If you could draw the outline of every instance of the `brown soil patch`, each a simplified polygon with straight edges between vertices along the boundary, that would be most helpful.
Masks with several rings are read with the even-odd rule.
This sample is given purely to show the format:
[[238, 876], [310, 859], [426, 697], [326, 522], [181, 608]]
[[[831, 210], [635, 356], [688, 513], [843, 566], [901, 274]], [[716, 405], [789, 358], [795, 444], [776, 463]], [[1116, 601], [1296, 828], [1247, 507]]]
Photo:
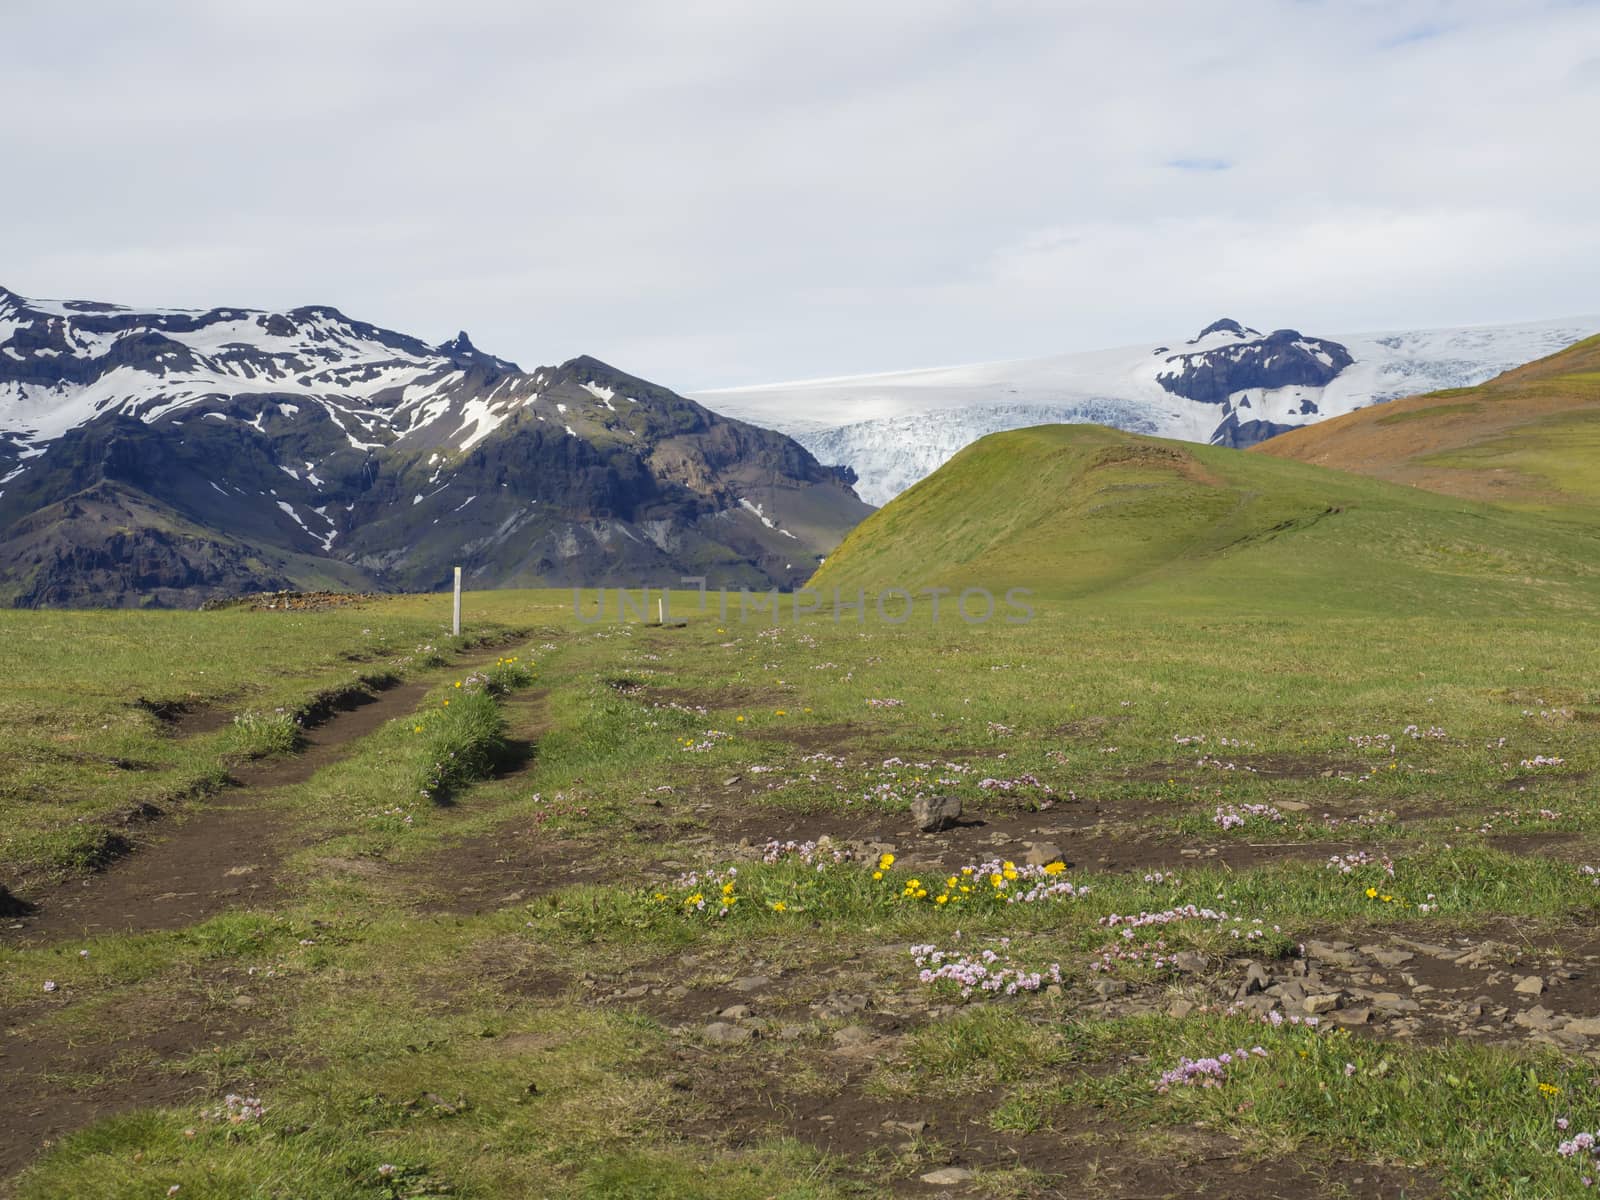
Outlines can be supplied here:
[[205, 602], [204, 609], [214, 609], [242, 607], [257, 611], [300, 612], [313, 612], [361, 606], [377, 597], [369, 593], [346, 593], [326, 591], [306, 592], [281, 591], [259, 593]]
[[141, 697], [134, 701], [135, 706], [156, 718], [167, 732], [177, 737], [187, 737], [212, 732], [225, 727], [231, 722], [231, 714], [222, 707], [206, 703], [181, 700], [152, 700]]
[[1552, 856], [1552, 851], [1566, 844], [1579, 841], [1582, 835], [1576, 832], [1564, 831], [1533, 833], [1499, 834], [1488, 835], [1485, 839], [1492, 847], [1510, 854]]
[[577, 841], [549, 840], [523, 822], [497, 832], [464, 841], [433, 854], [414, 872], [406, 890], [414, 906], [422, 912], [463, 915], [491, 912], [571, 884], [598, 880], [608, 873], [605, 865], [588, 859], [589, 847]]
[[[122, 1028], [102, 1035], [40, 1034], [8, 1029], [0, 1054], [0, 1095], [5, 1097], [5, 1120], [0, 1122], [0, 1195], [10, 1194], [6, 1180], [61, 1137], [113, 1113], [165, 1105], [218, 1103], [229, 1088], [214, 1089], [197, 1075], [175, 1072], [162, 1066], [212, 1047], [226, 1046], [260, 1022], [235, 1008], [215, 1008], [198, 992], [154, 1011], [148, 1004], [120, 1013]], [[85, 1078], [83, 1085], [71, 1084], [72, 1075]], [[199, 1014], [174, 1018], [173, 1010]]]
[[776, 726], [762, 729], [756, 736], [758, 740], [782, 743], [806, 753], [824, 751], [833, 753], [860, 749], [858, 742], [874, 732], [866, 727], [852, 722], [834, 724]]

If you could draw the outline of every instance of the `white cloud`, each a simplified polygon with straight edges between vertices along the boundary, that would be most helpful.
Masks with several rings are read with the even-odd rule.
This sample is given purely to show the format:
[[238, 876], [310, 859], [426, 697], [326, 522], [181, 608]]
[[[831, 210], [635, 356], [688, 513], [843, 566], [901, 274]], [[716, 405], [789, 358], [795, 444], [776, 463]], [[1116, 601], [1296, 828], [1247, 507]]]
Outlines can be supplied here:
[[588, 351], [678, 388], [1056, 352], [1181, 333], [1226, 311], [1258, 325], [1346, 328], [1505, 320], [1593, 311], [1600, 242], [1592, 205], [1600, 170], [1592, 155], [1600, 6], [1491, 0], [1242, 1], [1223, 9], [1176, 0], [1107, 4], [684, 0], [557, 7], [516, 3], [165, 5], [160, 23], [126, 5], [25, 3], [7, 11], [7, 40], [31, 48], [7, 68], [15, 118], [1, 127], [0, 282], [26, 292], [167, 305], [324, 303], [437, 341], [466, 326], [481, 346], [529, 365]]

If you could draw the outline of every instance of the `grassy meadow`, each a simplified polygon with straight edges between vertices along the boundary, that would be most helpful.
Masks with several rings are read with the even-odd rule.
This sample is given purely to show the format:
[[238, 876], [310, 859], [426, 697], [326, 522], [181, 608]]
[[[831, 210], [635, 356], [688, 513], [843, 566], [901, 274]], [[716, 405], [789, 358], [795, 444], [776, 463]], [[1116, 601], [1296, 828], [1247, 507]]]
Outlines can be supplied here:
[[[149, 832], [202, 830], [231, 754], [294, 750], [234, 743], [233, 725], [190, 735], [131, 703], [135, 696], [239, 713], [288, 707], [376, 672], [397, 672], [433, 690], [310, 778], [273, 794], [276, 891], [183, 928], [32, 940], [25, 917], [0, 943], [6, 1104], [83, 1115], [6, 1158], [15, 1197], [733, 1197], [1193, 1195], [1559, 1196], [1584, 1194], [1593, 1154], [1561, 1143], [1600, 1126], [1594, 926], [1600, 657], [1587, 604], [1547, 609], [1491, 587], [1446, 620], [1379, 586], [1363, 605], [1259, 586], [1250, 605], [1175, 580], [1156, 604], [1148, 577], [1109, 596], [1034, 595], [1032, 622], [969, 624], [920, 602], [910, 620], [741, 613], [673, 596], [683, 627], [574, 620], [570, 594], [506, 592], [468, 596], [469, 631], [527, 667], [488, 690], [461, 747], [523, 744], [527, 755], [477, 761], [441, 801], [416, 787], [442, 755], [430, 732], [460, 700], [444, 598], [402, 598], [329, 613], [15, 614], [3, 617], [8, 674], [4, 863], [15, 893], [45, 906], [85, 834], [139, 798], [172, 808]], [[959, 796], [964, 824], [924, 835], [910, 817], [916, 799]], [[94, 755], [152, 763], [130, 772]]]
[[[1586, 1194], [1600, 1171], [1600, 793], [1600, 540], [1585, 469], [1589, 343], [1508, 381], [1353, 414], [1257, 455], [1069, 426], [986, 437], [860, 526], [794, 597], [671, 597], [680, 624], [654, 625], [610, 595], [509, 591], [468, 595], [466, 637], [448, 638], [446, 597], [397, 597], [319, 611], [16, 613], [0, 616], [6, 738], [0, 749], [0, 1196], [66, 1198], [779, 1197], [1554, 1197]], [[1370, 475], [1326, 470], [1342, 454]]]

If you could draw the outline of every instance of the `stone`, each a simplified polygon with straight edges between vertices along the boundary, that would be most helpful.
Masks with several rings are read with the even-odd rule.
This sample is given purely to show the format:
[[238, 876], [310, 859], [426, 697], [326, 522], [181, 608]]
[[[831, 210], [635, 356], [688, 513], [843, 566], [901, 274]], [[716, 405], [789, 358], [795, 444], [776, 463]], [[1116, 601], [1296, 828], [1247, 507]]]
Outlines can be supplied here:
[[1542, 995], [1546, 988], [1544, 979], [1536, 974], [1519, 978], [1513, 989], [1517, 994], [1535, 996]]
[[1503, 943], [1488, 939], [1459, 955], [1454, 960], [1457, 965], [1476, 967], [1486, 966], [1496, 958], [1514, 954], [1515, 948]]
[[752, 1011], [748, 1005], [739, 1004], [730, 1006], [722, 1010], [718, 1015], [725, 1020], [740, 1021], [746, 1020], [752, 1015]]
[[1561, 1023], [1562, 1018], [1541, 1005], [1536, 1005], [1531, 1008], [1516, 1015], [1513, 1022], [1518, 1026], [1534, 1030], [1551, 1030]]
[[1172, 1001], [1167, 1010], [1167, 1016], [1176, 1019], [1183, 1019], [1195, 1011], [1198, 1006], [1194, 1001], [1184, 998], [1180, 998]]
[[750, 1041], [755, 1035], [755, 1031], [743, 1026], [720, 1021], [707, 1024], [701, 1031], [702, 1040], [711, 1045], [728, 1046], [741, 1044]]
[[1332, 941], [1309, 940], [1305, 944], [1305, 952], [1308, 957], [1346, 967], [1353, 967], [1360, 964], [1360, 956], [1353, 952], [1351, 943]]
[[1370, 957], [1381, 966], [1391, 968], [1400, 966], [1415, 959], [1416, 955], [1410, 951], [1388, 948], [1378, 948], [1370, 951]]
[[1130, 989], [1127, 982], [1119, 980], [1102, 979], [1094, 982], [1093, 990], [1098, 998], [1102, 1000], [1108, 1000], [1126, 994]]
[[771, 981], [767, 976], [755, 975], [736, 979], [727, 984], [730, 990], [747, 993], [760, 990], [768, 987]]
[[926, 833], [937, 832], [952, 827], [962, 816], [962, 803], [958, 796], [919, 796], [911, 802], [911, 816], [918, 830]]
[[1460, 952], [1456, 949], [1432, 943], [1428, 943], [1410, 939], [1405, 939], [1407, 945], [1419, 952], [1434, 958], [1454, 960]]
[[903, 1133], [913, 1137], [920, 1136], [928, 1129], [928, 1121], [919, 1119], [906, 1121], [892, 1120], [881, 1122], [881, 1128], [893, 1132]]
[[1198, 973], [1206, 971], [1211, 964], [1208, 955], [1192, 950], [1179, 951], [1174, 957], [1174, 964], [1180, 971], [1188, 973]]
[[921, 1176], [921, 1182], [932, 1185], [953, 1185], [969, 1182], [975, 1178], [975, 1172], [964, 1168], [948, 1167], [927, 1173]]
[[1034, 842], [1023, 858], [1026, 865], [1041, 867], [1063, 861], [1063, 852], [1056, 844], [1049, 842]]
[[864, 994], [835, 994], [813, 1005], [811, 1010], [824, 1019], [829, 1019], [845, 1016], [852, 1013], [864, 1011], [872, 1007], [871, 998]]
[[1343, 1009], [1339, 1009], [1330, 1014], [1333, 1021], [1342, 1026], [1359, 1026], [1368, 1024], [1371, 1020], [1373, 1015], [1371, 1007], [1359, 1006]]
[[1284, 812], [1303, 812], [1308, 810], [1310, 806], [1308, 803], [1304, 802], [1288, 800], [1277, 800], [1273, 802], [1275, 807]]
[[1253, 961], [1248, 963], [1243, 988], [1243, 994], [1250, 995], [1266, 991], [1273, 983], [1271, 975], [1258, 963]]
[[1600, 1037], [1600, 1018], [1589, 1017], [1587, 1018], [1574, 1018], [1564, 1027], [1564, 1031], [1586, 1038]]
[[1302, 1010], [1309, 1015], [1319, 1015], [1331, 1012], [1339, 1008], [1342, 1002], [1342, 996], [1336, 992], [1307, 995], [1301, 1003]]
[[1260, 1015], [1265, 1015], [1277, 1007], [1278, 1003], [1277, 998], [1263, 994], [1248, 997], [1238, 1002], [1239, 1008]]
[[857, 1025], [848, 1025], [833, 1032], [832, 1039], [836, 1046], [847, 1048], [860, 1047], [874, 1040], [874, 1034], [870, 1029]]
[[1389, 1013], [1408, 1012], [1420, 1011], [1421, 1006], [1416, 1000], [1391, 992], [1382, 992], [1374, 994], [1371, 998], [1372, 1005], [1376, 1008]]

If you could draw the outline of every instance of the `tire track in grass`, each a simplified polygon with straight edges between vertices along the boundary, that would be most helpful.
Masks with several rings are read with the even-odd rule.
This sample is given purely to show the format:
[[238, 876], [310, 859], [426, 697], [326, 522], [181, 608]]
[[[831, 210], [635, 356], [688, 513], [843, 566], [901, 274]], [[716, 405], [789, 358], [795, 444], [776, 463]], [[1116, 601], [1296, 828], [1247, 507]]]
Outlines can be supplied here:
[[[391, 720], [412, 713], [436, 680], [406, 681], [380, 691], [349, 693], [325, 720], [305, 731], [302, 751], [294, 755], [248, 763], [231, 772], [243, 786], [225, 792], [214, 802], [161, 830], [163, 835], [92, 875], [57, 886], [41, 895], [24, 898], [34, 910], [0, 925], [0, 944], [35, 946], [70, 939], [183, 928], [230, 908], [263, 902], [278, 893], [276, 870], [292, 832], [285, 828], [291, 818], [266, 799], [280, 789], [302, 783], [352, 752], [356, 744]], [[496, 661], [494, 650], [462, 658], [453, 669], [468, 670]]]
[[[47, 946], [77, 937], [171, 929], [202, 921], [238, 904], [271, 900], [278, 892], [274, 872], [283, 850], [291, 846], [293, 814], [270, 802], [270, 792], [306, 780], [351, 753], [357, 743], [394, 718], [410, 715], [439, 679], [435, 676], [351, 697], [306, 735], [303, 752], [290, 758], [255, 763], [240, 771], [247, 785], [171, 829], [172, 835], [41, 906], [30, 921], [13, 926], [16, 946]], [[243, 986], [247, 977], [238, 966], [225, 964], [177, 997], [138, 990], [116, 1007], [109, 1031], [64, 1031], [48, 1022], [23, 1017], [0, 1043], [0, 1199], [12, 1195], [13, 1175], [59, 1138], [112, 1114], [150, 1107], [198, 1103], [245, 1082], [230, 1076], [220, 1084], [203, 1070], [174, 1070], [171, 1063], [227, 1046], [264, 1027], [255, 1011], [219, 1000], [212, 990]], [[539, 725], [529, 721], [513, 731], [507, 774], [514, 774], [532, 761]], [[454, 669], [470, 671], [496, 662], [492, 650], [463, 658]], [[504, 701], [509, 708], [541, 711], [542, 693]], [[73, 1086], [74, 1077], [101, 1076], [93, 1087]], [[163, 888], [184, 887], [184, 891], [168, 895]], [[28, 1015], [49, 1017], [46, 1009]]]

